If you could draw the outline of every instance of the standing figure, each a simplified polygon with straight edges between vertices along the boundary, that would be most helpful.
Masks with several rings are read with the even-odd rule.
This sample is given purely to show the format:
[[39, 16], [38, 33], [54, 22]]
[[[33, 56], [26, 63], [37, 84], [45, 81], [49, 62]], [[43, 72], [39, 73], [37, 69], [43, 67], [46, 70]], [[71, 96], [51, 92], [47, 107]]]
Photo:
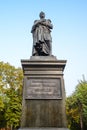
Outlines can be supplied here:
[[39, 17], [40, 15], [40, 20], [35, 20], [34, 22], [34, 26], [33, 24], [31, 32], [33, 36], [33, 46], [32, 55], [35, 56], [50, 56], [52, 53], [52, 44], [51, 46], [52, 40], [51, 36], [50, 32], [51, 34], [51, 30], [53, 27], [52, 23], [51, 25], [51, 20], [49, 19], [45, 19], [45, 13], [44, 12], [40, 12]]

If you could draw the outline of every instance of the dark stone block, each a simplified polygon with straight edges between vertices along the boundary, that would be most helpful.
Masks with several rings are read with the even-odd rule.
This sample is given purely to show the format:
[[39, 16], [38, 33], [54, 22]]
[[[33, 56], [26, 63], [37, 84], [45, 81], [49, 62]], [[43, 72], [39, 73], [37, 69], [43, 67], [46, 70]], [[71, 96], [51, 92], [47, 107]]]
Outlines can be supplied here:
[[63, 75], [63, 71], [66, 64], [66, 61], [64, 60], [57, 60], [56, 57], [52, 56], [33, 56], [29, 59], [31, 60], [21, 60], [22, 64], [24, 76], [23, 93], [22, 111], [21, 124], [21, 128], [27, 130], [26, 128], [30, 128], [28, 130], [37, 129], [42, 130], [54, 129], [55, 130], [67, 130], [66, 116], [65, 111], [65, 92]]
[[20, 128], [22, 129], [18, 129], [21, 130], [70, 130], [67, 128]]
[[61, 100], [27, 100], [26, 103], [27, 107], [26, 110], [27, 108], [26, 117], [26, 122], [25, 126], [30, 127], [37, 127], [35, 126], [40, 127], [63, 127], [61, 126], [66, 127], [65, 117], [64, 116], [65, 114], [63, 112], [62, 104]]
[[56, 57], [52, 55], [53, 56], [31, 56], [30, 59], [32, 61], [56, 61], [58, 59]]

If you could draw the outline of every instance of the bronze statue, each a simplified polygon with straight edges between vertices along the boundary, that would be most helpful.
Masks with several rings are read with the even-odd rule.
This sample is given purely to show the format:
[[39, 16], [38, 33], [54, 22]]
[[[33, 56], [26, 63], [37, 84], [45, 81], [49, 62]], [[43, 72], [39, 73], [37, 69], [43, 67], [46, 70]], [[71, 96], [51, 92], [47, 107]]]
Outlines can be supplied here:
[[35, 56], [50, 56], [52, 53], [52, 44], [51, 46], [52, 40], [51, 36], [50, 32], [51, 34], [51, 30], [53, 27], [52, 23], [51, 25], [51, 20], [49, 19], [45, 19], [45, 13], [44, 12], [40, 12], [39, 17], [40, 15], [40, 20], [35, 20], [34, 22], [34, 26], [33, 24], [31, 32], [33, 35], [33, 46], [32, 55]]

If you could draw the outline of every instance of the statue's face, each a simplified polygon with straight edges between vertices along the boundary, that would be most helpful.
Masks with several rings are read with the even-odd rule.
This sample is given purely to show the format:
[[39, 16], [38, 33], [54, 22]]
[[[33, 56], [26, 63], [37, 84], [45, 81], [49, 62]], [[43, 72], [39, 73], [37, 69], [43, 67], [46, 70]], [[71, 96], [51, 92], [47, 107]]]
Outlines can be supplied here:
[[45, 13], [41, 12], [40, 15], [41, 20], [43, 18], [45, 18]]

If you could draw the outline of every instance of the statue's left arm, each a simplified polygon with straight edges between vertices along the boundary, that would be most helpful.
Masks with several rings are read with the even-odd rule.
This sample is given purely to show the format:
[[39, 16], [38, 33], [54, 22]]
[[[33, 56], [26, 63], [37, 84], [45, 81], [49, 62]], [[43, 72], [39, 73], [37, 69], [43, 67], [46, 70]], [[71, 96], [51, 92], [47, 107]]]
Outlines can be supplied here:
[[49, 18], [46, 22], [46, 25], [51, 29], [53, 29], [53, 26], [50, 19]]
[[42, 26], [43, 25], [49, 28], [49, 29], [53, 29], [53, 26], [50, 19], [49, 19], [44, 22], [42, 22]]
[[53, 25], [51, 24], [51, 20], [50, 19], [46, 20], [45, 19], [45, 23], [44, 21], [40, 23], [43, 25], [49, 28], [49, 29], [53, 29]]

